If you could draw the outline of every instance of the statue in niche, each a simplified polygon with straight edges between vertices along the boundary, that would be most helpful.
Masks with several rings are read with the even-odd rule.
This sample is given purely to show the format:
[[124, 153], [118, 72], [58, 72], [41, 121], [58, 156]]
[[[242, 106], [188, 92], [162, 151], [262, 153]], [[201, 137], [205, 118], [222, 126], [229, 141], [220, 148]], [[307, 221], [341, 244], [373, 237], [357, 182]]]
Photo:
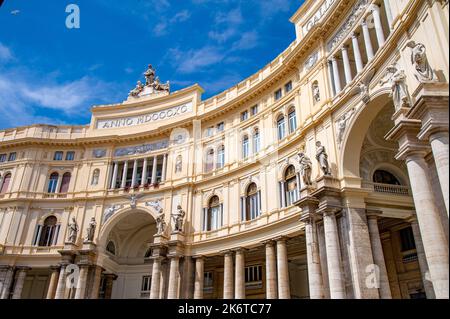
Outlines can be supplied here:
[[426, 50], [425, 46], [421, 43], [417, 43], [414, 41], [410, 41], [405, 45], [411, 49], [411, 62], [414, 67], [414, 74], [416, 78], [419, 82], [430, 82], [435, 80], [435, 75], [433, 70], [430, 65], [426, 54]]
[[85, 238], [85, 242], [92, 242], [94, 238], [95, 232], [95, 231], [97, 224], [95, 220], [95, 217], [92, 217], [90, 223], [89, 222], [89, 226], [87, 229], [87, 233]]
[[68, 242], [74, 244], [75, 244], [77, 239], [77, 235], [79, 230], [75, 217], [72, 217], [72, 222], [68, 224]]
[[182, 170], [182, 156], [180, 155], [178, 155], [176, 159], [175, 169], [175, 173], [181, 172]]
[[409, 94], [406, 82], [406, 76], [404, 71], [397, 68], [396, 64], [391, 64], [393, 65], [388, 66], [386, 72], [385, 78], [380, 81], [380, 85], [383, 85], [389, 82], [391, 90], [390, 97], [392, 97], [394, 105], [396, 110], [398, 110], [402, 107], [410, 107], [411, 103]]
[[322, 146], [320, 141], [317, 141], [316, 144], [316, 158], [320, 165], [321, 170], [323, 171], [324, 175], [330, 176], [331, 174], [328, 160], [328, 156], [326, 152], [326, 150], [324, 146]]
[[178, 232], [182, 232], [183, 230], [183, 221], [185, 216], [185, 212], [182, 208], [180, 204], [179, 206], [178, 204], [176, 212], [172, 214], [172, 218], [174, 226], [174, 231]]
[[314, 103], [320, 102], [320, 91], [319, 86], [317, 81], [315, 81], [312, 85], [313, 99]]
[[136, 87], [132, 90], [130, 91], [129, 95], [131, 96], [136, 97], [143, 91], [144, 87], [144, 86], [141, 81], [137, 81], [137, 83]]
[[336, 123], [337, 128], [338, 132], [337, 140], [339, 148], [341, 145], [346, 127], [348, 122], [353, 115], [355, 111], [355, 109], [354, 108], [347, 112], [338, 119]]
[[312, 185], [311, 175], [312, 171], [312, 163], [310, 159], [303, 151], [298, 154], [298, 158], [300, 166], [300, 173], [302, 177], [303, 183], [308, 186]]
[[98, 185], [99, 178], [100, 172], [97, 168], [96, 170], [94, 170], [92, 178], [91, 185]]

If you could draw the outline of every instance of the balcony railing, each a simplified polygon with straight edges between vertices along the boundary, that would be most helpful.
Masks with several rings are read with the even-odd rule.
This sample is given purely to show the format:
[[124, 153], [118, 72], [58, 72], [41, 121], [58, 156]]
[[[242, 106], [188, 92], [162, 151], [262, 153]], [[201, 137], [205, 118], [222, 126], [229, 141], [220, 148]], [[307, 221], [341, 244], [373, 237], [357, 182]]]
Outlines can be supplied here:
[[409, 188], [406, 186], [400, 185], [396, 185], [380, 183], [374, 183], [366, 182], [362, 185], [366, 188], [369, 188], [374, 190], [375, 192], [380, 193], [385, 193], [389, 194], [405, 196], [409, 196], [410, 194]]

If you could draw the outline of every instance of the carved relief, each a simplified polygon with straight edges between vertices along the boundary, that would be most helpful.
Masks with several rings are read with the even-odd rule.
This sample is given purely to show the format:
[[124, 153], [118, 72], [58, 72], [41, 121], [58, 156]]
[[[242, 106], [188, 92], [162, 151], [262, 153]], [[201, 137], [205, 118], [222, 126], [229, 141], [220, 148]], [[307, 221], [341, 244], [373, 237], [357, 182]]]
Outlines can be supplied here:
[[319, 85], [317, 81], [314, 81], [312, 85], [312, 89], [313, 99], [314, 103], [316, 103], [320, 102], [321, 98], [320, 97], [320, 90]]
[[352, 108], [352, 109], [348, 111], [340, 117], [337, 119], [336, 123], [337, 139], [338, 147], [340, 148], [342, 143], [345, 131], [349, 120], [351, 119], [355, 112], [355, 108]]
[[391, 64], [393, 65], [388, 66], [385, 73], [385, 77], [380, 81], [380, 85], [389, 84], [391, 90], [390, 97], [392, 97], [394, 105], [396, 110], [398, 110], [402, 107], [411, 107], [411, 101], [406, 82], [406, 76], [404, 71], [399, 69], [395, 64]]
[[316, 53], [311, 54], [307, 59], [305, 63], [305, 66], [306, 70], [310, 70], [316, 63], [318, 60], [318, 56], [319, 56], [318, 52], [314, 52]]
[[114, 204], [105, 210], [103, 218], [103, 223], [104, 223], [116, 213], [119, 209], [123, 208], [123, 205], [116, 205]]
[[411, 62], [414, 68], [414, 74], [417, 80], [422, 83], [427, 82], [431, 82], [435, 80], [435, 74], [429, 63], [426, 53], [426, 47], [421, 43], [417, 43], [414, 41], [410, 41], [405, 45], [411, 49]]
[[146, 144], [138, 146], [116, 149], [113, 155], [119, 157], [122, 156], [140, 154], [144, 154], [153, 151], [161, 149], [167, 148], [169, 144], [169, 140], [165, 140], [163, 141], [162, 141], [150, 144]]

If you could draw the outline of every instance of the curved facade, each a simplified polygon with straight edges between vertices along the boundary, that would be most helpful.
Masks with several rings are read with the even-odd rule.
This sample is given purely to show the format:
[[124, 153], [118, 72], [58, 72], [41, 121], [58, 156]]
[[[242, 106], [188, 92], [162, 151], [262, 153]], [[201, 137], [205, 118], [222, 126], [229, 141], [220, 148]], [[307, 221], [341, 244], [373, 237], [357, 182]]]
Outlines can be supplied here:
[[217, 96], [202, 101], [202, 89], [198, 84], [170, 94], [166, 91], [133, 94], [123, 103], [92, 107], [92, 120], [87, 126], [59, 126], [37, 125], [0, 131], [0, 289], [2, 298], [315, 298], [448, 298], [448, 1], [307, 0], [291, 18], [298, 35], [292, 44], [259, 72]]

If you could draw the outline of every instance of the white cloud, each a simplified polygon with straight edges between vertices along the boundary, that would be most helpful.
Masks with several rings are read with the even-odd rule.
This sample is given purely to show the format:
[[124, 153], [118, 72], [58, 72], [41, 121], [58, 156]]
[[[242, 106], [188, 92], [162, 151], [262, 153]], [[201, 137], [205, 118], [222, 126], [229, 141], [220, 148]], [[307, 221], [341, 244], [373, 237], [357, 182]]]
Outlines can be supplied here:
[[230, 11], [226, 13], [221, 12], [217, 13], [214, 19], [215, 25], [216, 30], [208, 32], [208, 35], [210, 38], [220, 43], [226, 42], [237, 34], [239, 33], [239, 28], [243, 21], [242, 13], [240, 7]]
[[167, 22], [163, 21], [157, 23], [153, 29], [153, 34], [158, 37], [167, 34]]
[[8, 47], [4, 45], [0, 42], [0, 61], [8, 61], [12, 59], [13, 57], [13, 55], [11, 51]]
[[170, 20], [171, 23], [183, 22], [187, 20], [191, 17], [191, 13], [187, 10], [182, 10], [174, 15]]
[[187, 10], [182, 10], [174, 15], [171, 19], [167, 19], [164, 17], [162, 17], [159, 23], [157, 23], [153, 29], [153, 35], [157, 37], [160, 37], [165, 35], [168, 34], [169, 29], [170, 25], [187, 21], [191, 16], [191, 13]]
[[200, 72], [205, 68], [220, 62], [224, 59], [224, 53], [220, 52], [219, 48], [212, 46], [206, 46], [196, 50], [191, 50], [184, 52], [178, 49], [169, 49], [169, 55], [173, 64], [176, 68], [178, 72], [183, 73], [187, 73]]
[[254, 31], [250, 31], [242, 34], [240, 39], [235, 42], [232, 46], [232, 50], [248, 50], [253, 48], [257, 46], [259, 38], [257, 33]]

